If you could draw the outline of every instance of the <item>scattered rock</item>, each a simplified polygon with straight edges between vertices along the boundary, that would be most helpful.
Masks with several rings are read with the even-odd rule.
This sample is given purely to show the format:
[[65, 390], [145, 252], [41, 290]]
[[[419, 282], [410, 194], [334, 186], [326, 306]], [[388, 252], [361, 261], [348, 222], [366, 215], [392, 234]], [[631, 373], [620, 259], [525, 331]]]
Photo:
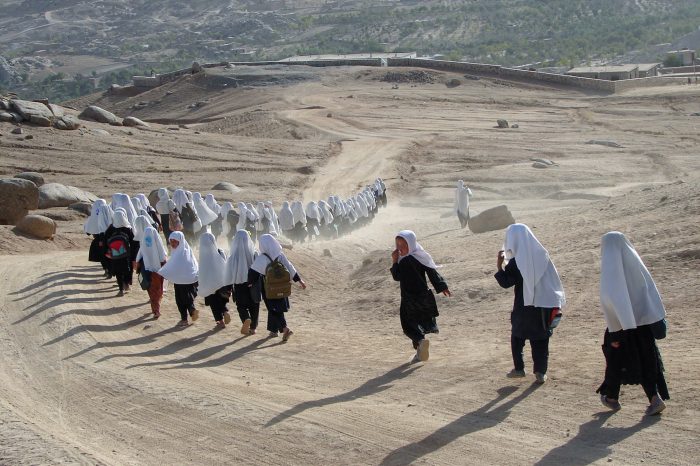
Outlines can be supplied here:
[[123, 126], [130, 127], [136, 127], [140, 126], [145, 127], [149, 127], [149, 125], [145, 122], [135, 117], [131, 116], [124, 118], [123, 122]]
[[14, 224], [25, 216], [26, 216], [29, 210], [37, 209], [39, 204], [39, 192], [37, 186], [31, 181], [25, 179], [13, 178], [7, 178], [5, 179], [0, 179], [0, 199], [3, 199], [0, 203], [0, 224]]
[[498, 127], [501, 128], [509, 128], [509, 124], [507, 120], [503, 119], [498, 119], [497, 122]]
[[551, 165], [541, 162], [534, 162], [532, 165], [533, 168], [541, 169], [545, 169], [550, 167]]
[[51, 239], [55, 235], [57, 228], [56, 221], [42, 215], [31, 214], [24, 217], [17, 223], [16, 228], [18, 231], [39, 239]]
[[81, 201], [81, 202], [74, 203], [68, 206], [69, 209], [72, 210], [79, 212], [87, 216], [91, 214], [92, 207], [92, 203], [88, 202]]
[[14, 118], [12, 114], [8, 112], [2, 111], [0, 111], [0, 122], [14, 122]]
[[30, 140], [34, 138], [34, 136], [32, 135], [27, 135], [23, 138], [26, 140]]
[[464, 78], [471, 80], [478, 80], [482, 79], [480, 77], [475, 75], [466, 74], [465, 73]]
[[34, 172], [24, 172], [16, 175], [13, 177], [19, 179], [28, 180], [35, 184], [38, 188], [39, 187], [45, 184], [45, 180], [41, 174]]
[[590, 140], [585, 143], [587, 144], [596, 145], [600, 145], [615, 148], [623, 148], [623, 146], [613, 141], [594, 140]]
[[459, 87], [462, 83], [459, 79], [451, 79], [445, 83], [446, 87], [451, 88]]
[[557, 165], [552, 160], [543, 158], [530, 158], [530, 160], [534, 162], [538, 162], [547, 165]]
[[36, 102], [14, 99], [9, 102], [15, 112], [19, 114], [25, 121], [31, 121], [32, 116], [42, 117], [52, 121], [54, 115], [48, 105], [41, 102]]
[[326, 116], [328, 117], [326, 118], [333, 118], [333, 114], [329, 112]]
[[103, 136], [108, 136], [111, 134], [107, 131], [102, 129], [96, 128], [94, 128], [90, 130], [90, 132], [96, 135]]
[[512, 123], [511, 128], [515, 129], [519, 128], [519, 125], [517, 124], [513, 124]]
[[240, 188], [234, 184], [227, 182], [219, 182], [210, 189], [215, 190], [228, 191], [232, 193], [237, 193], [241, 191], [241, 188]]
[[39, 208], [44, 209], [54, 207], [67, 207], [74, 203], [82, 201], [87, 202], [94, 202], [97, 198], [95, 195], [72, 186], [67, 186], [57, 183], [49, 183], [39, 187]]
[[468, 222], [469, 228], [473, 233], [481, 233], [503, 229], [516, 222], [512, 214], [509, 210], [506, 205], [501, 205], [484, 211], [470, 218]]
[[88, 106], [79, 116], [79, 118], [84, 119], [96, 121], [101, 123], [105, 123], [112, 124], [117, 122], [121, 123], [121, 120], [117, 116], [112, 113], [97, 106]]
[[330, 250], [328, 249], [324, 249], [323, 252], [323, 256], [328, 257], [332, 257], [332, 254]]
[[14, 134], [19, 135], [23, 134], [23, 129], [21, 127], [17, 127], [12, 130], [11, 129], [11, 134]]
[[63, 115], [56, 120], [54, 124], [55, 127], [60, 130], [75, 130], [81, 127], [81, 124], [77, 118], [73, 116], [69, 115]]
[[202, 67], [197, 61], [193, 62], [191, 69], [192, 73], [193, 74], [198, 73], [202, 71]]

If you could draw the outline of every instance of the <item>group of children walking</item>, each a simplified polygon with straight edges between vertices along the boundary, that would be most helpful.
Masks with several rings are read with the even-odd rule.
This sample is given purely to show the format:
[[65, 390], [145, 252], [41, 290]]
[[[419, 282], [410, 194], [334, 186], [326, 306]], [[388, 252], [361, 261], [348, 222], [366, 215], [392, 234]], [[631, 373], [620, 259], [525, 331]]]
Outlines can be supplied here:
[[[211, 193], [205, 197], [180, 189], [175, 190], [171, 199], [168, 189], [158, 189], [158, 200], [154, 209], [143, 193], [132, 198], [122, 193], [113, 194], [111, 205], [102, 199], [96, 200], [83, 230], [94, 237], [90, 247], [89, 260], [102, 263], [106, 278], [116, 278], [120, 296], [129, 291], [136, 271], [141, 288], [147, 291], [154, 319], [161, 316], [160, 307], [167, 281], [173, 283], [175, 300], [180, 314], [179, 326], [187, 326], [200, 317], [195, 302], [198, 295], [204, 297], [204, 303], [211, 308], [217, 328], [224, 328], [232, 321], [226, 304], [233, 298], [242, 324], [241, 334], [254, 335], [258, 326], [260, 302], [264, 302], [268, 311], [267, 328], [271, 336], [282, 335], [285, 342], [293, 333], [287, 325], [285, 314], [290, 306], [291, 282], [298, 282], [302, 289], [307, 286], [285, 255], [277, 238], [282, 234], [295, 241], [337, 237], [371, 221], [379, 208], [387, 204], [386, 189], [383, 180], [378, 180], [347, 200], [334, 195], [323, 201], [308, 203], [303, 216], [294, 215], [286, 201], [278, 216], [270, 202], [259, 202], [257, 209], [251, 204], [239, 203], [237, 212], [229, 202], [220, 207]], [[230, 245], [228, 253], [218, 247], [218, 239], [222, 235]], [[167, 242], [167, 248], [159, 232], [163, 232]], [[198, 246], [198, 260], [192, 246]], [[303, 206], [298, 200], [292, 206]]]
[[[228, 222], [231, 206], [224, 205], [216, 216], [222, 220], [220, 229], [202, 207], [213, 213], [217, 210], [213, 196], [191, 196], [178, 189], [170, 200], [167, 190], [161, 189], [156, 209], [151, 208], [143, 194], [131, 199], [123, 194], [114, 194], [111, 206], [101, 199], [96, 201], [84, 230], [95, 237], [90, 249], [90, 260], [101, 262], [107, 276], [115, 276], [121, 294], [129, 290], [134, 269], [139, 275], [142, 287], [148, 291], [154, 317], [158, 319], [165, 280], [172, 282], [182, 327], [199, 318], [194, 298], [200, 294], [212, 311], [217, 327], [224, 328], [231, 320], [227, 306], [231, 297], [235, 301], [243, 335], [254, 335], [258, 326], [260, 301], [264, 302], [268, 311], [267, 328], [270, 337], [282, 336], [286, 342], [293, 333], [286, 321], [292, 281], [307, 288], [295, 267], [285, 255], [277, 238], [280, 233], [299, 241], [320, 236], [321, 227], [330, 228], [330, 237], [337, 237], [351, 218], [349, 225], [369, 222], [379, 205], [386, 205], [386, 188], [380, 178], [373, 185], [345, 201], [332, 195], [322, 210], [317, 202], [308, 204], [302, 228], [300, 203], [284, 204], [278, 216], [267, 202], [255, 209], [239, 202], [239, 215], [256, 222], [261, 218], [248, 216], [253, 211], [268, 221], [253, 225], [247, 221]], [[622, 233], [610, 232], [603, 236], [601, 244], [601, 305], [607, 326], [602, 347], [606, 362], [605, 378], [598, 390], [603, 405], [613, 410], [621, 409], [619, 396], [621, 384], [641, 384], [650, 403], [645, 414], [654, 415], [662, 412], [669, 397], [660, 353], [655, 341], [666, 336], [665, 310], [653, 279], [635, 249]], [[562, 283], [548, 252], [525, 224], [512, 224], [507, 228], [502, 249], [497, 254], [495, 279], [502, 288], [514, 288], [514, 301], [511, 313], [511, 352], [514, 366], [507, 378], [526, 378], [523, 352], [526, 341], [530, 342], [536, 383], [544, 384], [548, 379], [549, 340], [560, 321], [566, 300]], [[414, 231], [404, 230], [396, 234], [390, 273], [400, 285], [401, 301], [399, 312], [402, 330], [412, 343], [415, 362], [429, 360], [430, 344], [427, 335], [439, 332], [437, 300], [428, 286], [428, 280], [437, 293], [450, 297], [451, 293], [432, 256], [419, 244]], [[471, 191], [460, 180], [454, 205], [463, 227], [469, 219], [468, 201]], [[228, 253], [218, 247], [217, 232], [231, 239]], [[204, 228], [186, 230], [182, 227], [187, 221], [200, 222]], [[171, 253], [169, 257], [159, 233], [160, 227], [166, 235]], [[199, 261], [188, 242], [197, 239]]]

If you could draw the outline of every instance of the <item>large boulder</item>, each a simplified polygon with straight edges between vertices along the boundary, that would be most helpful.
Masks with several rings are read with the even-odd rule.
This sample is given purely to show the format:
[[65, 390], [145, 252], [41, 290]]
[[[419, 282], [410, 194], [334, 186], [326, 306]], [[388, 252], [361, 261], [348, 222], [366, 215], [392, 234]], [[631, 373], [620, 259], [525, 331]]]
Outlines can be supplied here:
[[70, 115], [64, 115], [58, 118], [57, 118], [54, 124], [55, 127], [60, 130], [75, 130], [80, 128], [81, 124], [79, 120], [75, 117]]
[[513, 215], [505, 205], [499, 205], [499, 206], [488, 209], [470, 218], [468, 222], [469, 229], [474, 233], [482, 233], [490, 231], [499, 230], [506, 228], [515, 222]]
[[57, 183], [49, 183], [39, 187], [39, 208], [44, 209], [54, 207], [67, 207], [74, 203], [83, 201], [88, 202], [93, 202], [98, 198], [93, 194], [72, 186], [67, 186]]
[[96, 121], [102, 123], [115, 124], [121, 124], [121, 119], [112, 113], [97, 106], [89, 106], [83, 110], [79, 116], [79, 118]]
[[149, 125], [145, 122], [135, 117], [131, 116], [124, 118], [123, 122], [123, 126], [128, 127], [149, 127]]
[[23, 179], [14, 178], [10, 179], [0, 179], [0, 210], [0, 224], [7, 224], [12, 225], [27, 215], [28, 211], [37, 209], [39, 204], [39, 192], [37, 187], [33, 182]]
[[53, 113], [49, 107], [43, 103], [17, 99], [12, 99], [10, 104], [15, 113], [19, 114], [25, 121], [31, 121], [32, 116], [42, 118], [51, 121], [54, 117]]
[[55, 234], [57, 229], [57, 225], [55, 221], [47, 217], [40, 215], [32, 214], [26, 216], [19, 221], [16, 226], [17, 231], [21, 232], [27, 235], [40, 239], [51, 239]]
[[19, 179], [28, 180], [34, 183], [38, 188], [46, 183], [43, 177], [40, 173], [32, 172], [24, 172], [16, 175], [13, 177]]
[[231, 183], [227, 182], [219, 182], [210, 189], [215, 190], [228, 191], [232, 193], [236, 193], [241, 191], [241, 188]]
[[14, 122], [14, 117], [11, 113], [4, 111], [0, 111], [0, 122]]
[[42, 116], [36, 115], [32, 115], [30, 118], [29, 122], [35, 125], [43, 127], [51, 127], [52, 125], [52, 120], [53, 119]]
[[78, 212], [86, 216], [91, 215], [92, 207], [93, 203], [88, 202], [84, 201], [79, 201], [81, 202], [74, 203], [68, 206], [68, 209]]

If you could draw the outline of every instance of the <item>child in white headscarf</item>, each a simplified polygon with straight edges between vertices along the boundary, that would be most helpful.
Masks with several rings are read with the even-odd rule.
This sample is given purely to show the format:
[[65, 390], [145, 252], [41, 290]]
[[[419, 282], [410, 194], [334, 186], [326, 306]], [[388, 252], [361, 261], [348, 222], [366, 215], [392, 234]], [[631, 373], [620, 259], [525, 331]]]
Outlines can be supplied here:
[[150, 304], [154, 318], [157, 319], [161, 316], [160, 309], [163, 293], [163, 277], [157, 273], [165, 264], [167, 260], [167, 254], [162, 240], [156, 229], [148, 226], [141, 235], [139, 251], [136, 258], [136, 262], [135, 271], [145, 276], [150, 284], [148, 290]]
[[181, 320], [179, 326], [184, 327], [189, 325], [188, 313], [194, 323], [199, 317], [199, 312], [194, 303], [197, 293], [199, 266], [194, 254], [183, 233], [179, 231], [175, 231], [170, 234], [169, 241], [172, 252], [170, 260], [157, 272], [165, 279], [168, 280], [174, 284], [174, 291], [176, 303], [181, 316]]
[[186, 238], [191, 241], [195, 239], [195, 233], [201, 229], [201, 222], [196, 212], [193, 204], [186, 191], [179, 189], [174, 192], [172, 201], [175, 203], [175, 207], [183, 226], [183, 232]]
[[601, 305], [607, 327], [604, 335], [603, 350], [606, 361], [605, 380], [598, 389], [603, 405], [613, 410], [622, 409], [619, 401], [620, 385], [625, 384], [641, 384], [650, 403], [646, 411], [647, 416], [661, 413], [666, 407], [664, 400], [670, 399], [664, 375], [663, 363], [655, 340], [664, 338], [666, 333], [665, 309], [654, 281], [635, 249], [621, 232], [609, 232], [603, 236], [601, 243], [601, 270], [600, 293]]
[[392, 253], [392, 266], [390, 270], [394, 280], [400, 282], [401, 297], [400, 312], [400, 319], [402, 328], [405, 335], [412, 340], [413, 347], [416, 351], [413, 361], [427, 361], [429, 357], [429, 341], [425, 334], [439, 332], [436, 321], [438, 310], [434, 295], [427, 285], [426, 274], [436, 292], [451, 296], [447, 283], [437, 271], [437, 266], [430, 255], [417, 241], [415, 233], [410, 230], [403, 230], [398, 233], [395, 238], [396, 249]]
[[248, 272], [258, 255], [253, 242], [248, 232], [240, 229], [235, 235], [231, 244], [227, 265], [229, 277], [227, 282], [233, 284], [233, 291], [237, 308], [242, 325], [241, 330], [242, 335], [254, 335], [258, 324], [260, 301], [260, 281], [256, 282], [254, 287], [248, 284]]
[[[272, 235], [264, 234], [259, 239], [260, 254], [255, 260], [249, 270], [248, 279], [248, 284], [252, 287], [256, 285], [260, 279], [265, 279], [267, 266], [272, 262], [276, 260], [280, 262], [287, 270], [293, 281], [298, 282], [304, 290], [306, 287], [305, 282], [301, 279], [292, 263], [287, 258], [283, 253], [281, 245]], [[267, 328], [270, 333], [269, 337], [277, 337], [280, 332], [283, 334], [283, 341], [287, 341], [293, 333], [287, 325], [284, 313], [288, 311], [290, 306], [288, 297], [276, 299], [266, 296], [264, 285], [262, 288], [262, 297], [268, 310], [268, 317]]]
[[221, 215], [222, 211], [222, 207], [216, 200], [213, 194], [209, 193], [205, 197], [204, 201], [208, 208], [218, 216], [210, 225], [211, 232], [217, 239], [222, 234], [223, 230], [223, 219]]
[[89, 261], [94, 262], [100, 262], [103, 268], [105, 277], [111, 278], [110, 264], [109, 260], [106, 256], [105, 239], [104, 234], [109, 226], [112, 224], [112, 218], [113, 212], [104, 199], [97, 199], [93, 204], [90, 216], [84, 226], [84, 232], [89, 235], [93, 236], [89, 251]]
[[201, 235], [199, 249], [199, 277], [198, 292], [205, 297], [205, 304], [211, 308], [217, 328], [225, 328], [226, 324], [230, 322], [230, 316], [227, 308], [227, 304], [231, 296], [232, 290], [232, 285], [228, 283], [227, 258], [225, 252], [218, 248], [215, 237], [212, 233], [206, 232]]
[[[559, 314], [565, 303], [565, 295], [558, 273], [551, 260], [549, 254], [525, 224], [512, 224], [507, 228], [503, 249], [498, 253], [497, 260], [498, 271], [494, 276], [502, 288], [514, 287], [514, 303], [511, 315], [511, 346], [514, 368], [507, 376], [511, 378], [525, 377], [523, 350], [526, 340], [530, 340], [536, 381], [543, 384], [547, 379], [549, 338], [552, 334], [553, 317]], [[507, 259], [507, 264], [504, 269], [503, 264]]]
[[294, 215], [291, 209], [288, 201], [284, 201], [281, 209], [279, 215], [279, 226], [282, 234], [286, 236], [290, 239], [295, 239], [293, 238], [294, 234], [293, 231], [295, 226]]
[[454, 208], [462, 228], [466, 228], [470, 216], [469, 213], [469, 199], [472, 195], [470, 188], [466, 187], [463, 180], [459, 180], [458, 183], [455, 195], [455, 204]]
[[127, 218], [125, 211], [121, 208], [117, 208], [113, 215], [112, 224], [105, 232], [107, 255], [111, 261], [111, 270], [116, 279], [119, 289], [119, 297], [129, 291], [132, 281], [133, 273], [132, 262], [134, 258], [131, 254], [134, 239], [132, 227]]
[[292, 233], [292, 240], [302, 242], [304, 241], [307, 235], [307, 219], [302, 202], [300, 201], [293, 201], [290, 207], [293, 214], [294, 226]]
[[156, 204], [156, 210], [160, 217], [161, 225], [165, 238], [169, 238], [170, 233], [172, 231], [169, 224], [169, 218], [171, 210], [174, 205], [170, 206], [170, 199], [168, 190], [165, 188], [159, 188], [157, 195], [159, 199]]

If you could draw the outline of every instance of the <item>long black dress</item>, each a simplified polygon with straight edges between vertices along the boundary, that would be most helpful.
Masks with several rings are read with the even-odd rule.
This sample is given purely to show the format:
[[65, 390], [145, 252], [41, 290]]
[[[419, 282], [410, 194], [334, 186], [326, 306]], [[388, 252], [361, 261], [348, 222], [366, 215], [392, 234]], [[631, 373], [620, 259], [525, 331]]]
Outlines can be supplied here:
[[[664, 369], [660, 353], [656, 344], [650, 325], [644, 325], [634, 329], [609, 332], [606, 328], [602, 348], [606, 361], [605, 378], [597, 392], [612, 399], [619, 399], [620, 385], [642, 385], [649, 401], [657, 392], [664, 401], [670, 398], [664, 375]], [[612, 347], [612, 342], [619, 343], [618, 348]]]
[[392, 265], [390, 270], [394, 280], [400, 282], [401, 297], [400, 312], [400, 320], [404, 334], [412, 340], [415, 348], [427, 333], [438, 333], [436, 318], [439, 314], [433, 293], [428, 287], [426, 275], [437, 293], [441, 293], [449, 288], [442, 276], [435, 269], [427, 267], [421, 263], [414, 257], [409, 255]]

